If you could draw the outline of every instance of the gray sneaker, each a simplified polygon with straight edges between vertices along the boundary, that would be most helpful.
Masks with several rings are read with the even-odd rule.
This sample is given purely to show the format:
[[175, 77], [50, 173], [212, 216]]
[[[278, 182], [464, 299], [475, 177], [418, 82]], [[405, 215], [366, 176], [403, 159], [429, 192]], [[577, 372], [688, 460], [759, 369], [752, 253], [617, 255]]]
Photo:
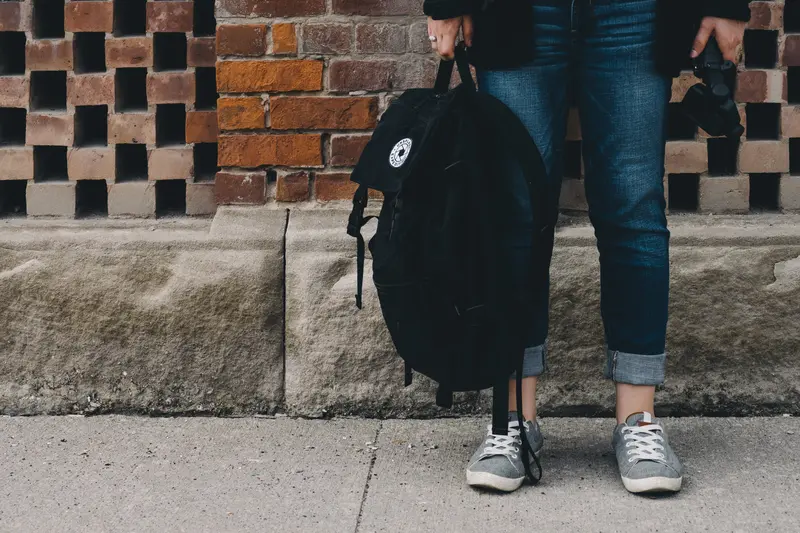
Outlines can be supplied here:
[[[510, 413], [509, 418], [509, 435], [492, 435], [492, 428], [490, 423], [485, 440], [473, 455], [466, 472], [467, 482], [470, 486], [507, 492], [511, 492], [519, 488], [524, 481], [526, 475], [521, 452], [522, 442], [516, 413]], [[543, 445], [543, 437], [537, 421], [526, 421], [524, 425], [528, 441], [538, 457]], [[532, 466], [535, 460], [531, 457], [530, 462]]]
[[632, 414], [624, 424], [618, 424], [613, 433], [613, 444], [622, 481], [626, 489], [632, 493], [655, 492], [676, 492], [681, 489], [683, 474], [683, 466], [670, 446], [662, 425], [649, 412]]

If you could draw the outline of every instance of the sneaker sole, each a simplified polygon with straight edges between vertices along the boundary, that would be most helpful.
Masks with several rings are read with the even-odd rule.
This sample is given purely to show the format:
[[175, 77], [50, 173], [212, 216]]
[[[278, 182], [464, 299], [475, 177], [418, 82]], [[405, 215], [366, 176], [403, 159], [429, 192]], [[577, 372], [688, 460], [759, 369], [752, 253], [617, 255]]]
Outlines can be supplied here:
[[639, 479], [634, 479], [622, 477], [623, 484], [628, 491], [634, 493], [661, 492], [677, 492], [681, 490], [682, 478], [655, 477]]
[[[485, 472], [472, 472], [467, 470], [466, 476], [468, 485], [477, 488], [490, 489], [503, 492], [513, 492], [520, 488], [525, 479], [525, 475], [519, 478], [507, 478]], [[538, 458], [541, 453], [540, 449], [533, 454]]]

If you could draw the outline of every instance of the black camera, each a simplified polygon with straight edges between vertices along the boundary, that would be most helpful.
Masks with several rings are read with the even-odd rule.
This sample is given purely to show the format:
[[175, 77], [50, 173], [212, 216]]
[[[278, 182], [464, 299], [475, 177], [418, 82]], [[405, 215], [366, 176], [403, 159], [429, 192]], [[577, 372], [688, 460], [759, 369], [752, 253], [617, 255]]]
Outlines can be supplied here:
[[682, 103], [684, 112], [692, 122], [712, 136], [736, 138], [741, 137], [744, 131], [734, 97], [737, 73], [735, 64], [724, 59], [718, 44], [712, 36], [705, 49], [694, 61], [694, 74], [702, 81], [689, 89]]

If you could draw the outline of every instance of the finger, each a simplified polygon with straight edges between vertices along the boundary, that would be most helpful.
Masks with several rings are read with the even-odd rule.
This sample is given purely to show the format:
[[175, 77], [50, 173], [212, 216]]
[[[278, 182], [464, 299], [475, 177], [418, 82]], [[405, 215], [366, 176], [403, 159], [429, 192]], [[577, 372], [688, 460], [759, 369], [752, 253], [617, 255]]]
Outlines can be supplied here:
[[701, 26], [697, 34], [692, 47], [691, 58], [695, 58], [699, 56], [705, 48], [713, 32], [714, 28], [713, 24], [709, 24], [704, 22]]
[[454, 58], [455, 50], [455, 36], [451, 35], [438, 35], [438, 51], [439, 55], [445, 59], [450, 60]]
[[463, 32], [465, 42], [468, 47], [472, 47], [472, 42], [474, 30], [474, 26], [473, 24], [472, 17], [466, 15], [463, 20], [462, 30]]

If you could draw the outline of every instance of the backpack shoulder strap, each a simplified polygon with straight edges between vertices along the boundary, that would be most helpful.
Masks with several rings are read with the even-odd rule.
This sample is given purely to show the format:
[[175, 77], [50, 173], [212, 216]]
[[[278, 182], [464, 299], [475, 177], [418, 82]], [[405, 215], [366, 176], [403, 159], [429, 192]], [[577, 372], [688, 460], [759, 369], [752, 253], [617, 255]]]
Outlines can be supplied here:
[[366, 208], [368, 200], [368, 187], [364, 185], [360, 185], [354, 195], [353, 200], [353, 207], [348, 221], [347, 234], [357, 239], [357, 283], [356, 304], [359, 309], [363, 307], [362, 299], [366, 249], [366, 244], [361, 231], [363, 227], [371, 220], [376, 217], [372, 216], [364, 217], [364, 212]]

